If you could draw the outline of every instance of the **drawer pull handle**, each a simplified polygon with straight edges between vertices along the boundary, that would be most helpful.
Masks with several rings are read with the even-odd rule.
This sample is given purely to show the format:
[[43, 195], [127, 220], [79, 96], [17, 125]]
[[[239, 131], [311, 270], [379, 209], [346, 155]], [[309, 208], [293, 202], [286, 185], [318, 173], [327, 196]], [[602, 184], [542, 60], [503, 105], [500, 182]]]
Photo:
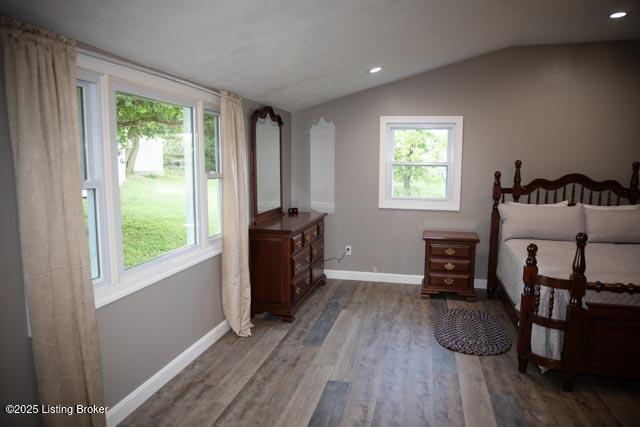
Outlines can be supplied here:
[[444, 265], [444, 267], [445, 269], [450, 271], [454, 269], [455, 267], [455, 265], [453, 263], [449, 262], [448, 263]]
[[456, 251], [454, 250], [456, 249], [451, 248], [447, 248], [445, 251], [446, 254], [452, 256], [450, 255], [454, 255]]
[[310, 284], [310, 279], [308, 278], [306, 279], [305, 280], [305, 284], [308, 285]]
[[306, 262], [309, 262], [310, 261], [310, 257], [311, 256], [307, 255], [305, 257]]
[[452, 277], [448, 277], [444, 279], [444, 283], [448, 285], [452, 285], [454, 283], [454, 279], [450, 278]]
[[302, 267], [302, 264], [300, 263], [296, 263], [295, 265], [295, 269], [298, 270]]
[[313, 233], [312, 233], [314, 238], [317, 237], [318, 233], [317, 231], [313, 231]]
[[297, 248], [301, 248], [302, 246], [302, 241], [300, 240], [296, 240], [295, 244]]
[[299, 287], [295, 287], [295, 292], [296, 294], [300, 294], [300, 289]]

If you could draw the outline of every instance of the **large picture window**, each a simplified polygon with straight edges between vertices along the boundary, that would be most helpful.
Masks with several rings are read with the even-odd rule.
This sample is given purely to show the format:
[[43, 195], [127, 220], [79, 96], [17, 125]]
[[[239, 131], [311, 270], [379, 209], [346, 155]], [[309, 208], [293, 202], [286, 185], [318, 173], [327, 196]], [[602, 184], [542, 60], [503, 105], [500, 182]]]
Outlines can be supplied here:
[[159, 101], [123, 92], [116, 92], [118, 173], [124, 264], [126, 270], [176, 250], [196, 243], [195, 217], [193, 108]]
[[460, 194], [462, 147], [462, 117], [381, 117], [380, 128], [380, 174], [379, 207], [384, 208], [432, 210], [460, 210]]
[[172, 80], [137, 69], [80, 54], [78, 58], [77, 100], [80, 126], [83, 184], [82, 199], [96, 306], [100, 307], [221, 253], [221, 175], [219, 97], [211, 91]]

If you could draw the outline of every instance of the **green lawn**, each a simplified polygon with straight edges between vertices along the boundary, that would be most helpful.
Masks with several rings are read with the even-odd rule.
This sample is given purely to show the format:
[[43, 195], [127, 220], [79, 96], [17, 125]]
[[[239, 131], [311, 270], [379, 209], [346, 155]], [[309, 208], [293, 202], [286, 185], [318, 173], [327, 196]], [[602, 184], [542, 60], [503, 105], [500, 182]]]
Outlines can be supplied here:
[[[194, 229], [187, 228], [187, 215], [189, 202], [185, 194], [186, 184], [185, 175], [168, 175], [161, 176], [144, 176], [136, 175], [127, 177], [126, 182], [120, 187], [121, 207], [125, 268], [132, 267], [187, 245], [188, 241], [188, 233], [193, 233]], [[219, 184], [219, 180], [211, 180], [208, 186], [209, 204], [209, 229], [214, 231], [209, 234], [217, 234], [220, 229], [218, 217], [217, 188]], [[195, 237], [191, 237], [191, 242], [195, 242]]]

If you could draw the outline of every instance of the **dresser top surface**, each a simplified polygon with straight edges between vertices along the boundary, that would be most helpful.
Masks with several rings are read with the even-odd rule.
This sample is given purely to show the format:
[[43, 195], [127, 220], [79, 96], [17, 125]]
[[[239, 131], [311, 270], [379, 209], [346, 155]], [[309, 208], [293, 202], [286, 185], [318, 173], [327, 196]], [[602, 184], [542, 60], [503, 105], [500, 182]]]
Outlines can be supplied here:
[[301, 231], [310, 225], [321, 220], [321, 219], [327, 215], [326, 213], [310, 212], [301, 212], [295, 216], [290, 216], [286, 215], [251, 226], [249, 230], [256, 231], [264, 230], [265, 231], [288, 232], [295, 233]]
[[479, 242], [479, 236], [474, 232], [456, 231], [440, 230], [424, 230], [422, 235], [422, 239], [425, 240], [462, 241], [469, 242]]

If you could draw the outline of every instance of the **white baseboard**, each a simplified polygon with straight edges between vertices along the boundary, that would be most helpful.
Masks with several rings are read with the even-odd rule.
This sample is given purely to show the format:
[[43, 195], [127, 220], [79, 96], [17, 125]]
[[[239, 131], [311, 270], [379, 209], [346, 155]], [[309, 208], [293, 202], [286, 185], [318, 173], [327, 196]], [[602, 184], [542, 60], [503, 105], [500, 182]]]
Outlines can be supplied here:
[[[422, 284], [423, 275], [396, 274], [394, 273], [369, 272], [359, 271], [337, 270], [325, 270], [325, 273], [328, 279], [351, 280], [406, 284]], [[474, 287], [477, 289], [487, 289], [487, 279], [474, 279]]]
[[231, 328], [226, 320], [219, 324], [156, 373], [141, 385], [110, 409], [107, 412], [106, 418], [108, 427], [113, 427], [120, 423], [130, 414], [163, 386], [190, 364], [194, 360], [224, 335]]

